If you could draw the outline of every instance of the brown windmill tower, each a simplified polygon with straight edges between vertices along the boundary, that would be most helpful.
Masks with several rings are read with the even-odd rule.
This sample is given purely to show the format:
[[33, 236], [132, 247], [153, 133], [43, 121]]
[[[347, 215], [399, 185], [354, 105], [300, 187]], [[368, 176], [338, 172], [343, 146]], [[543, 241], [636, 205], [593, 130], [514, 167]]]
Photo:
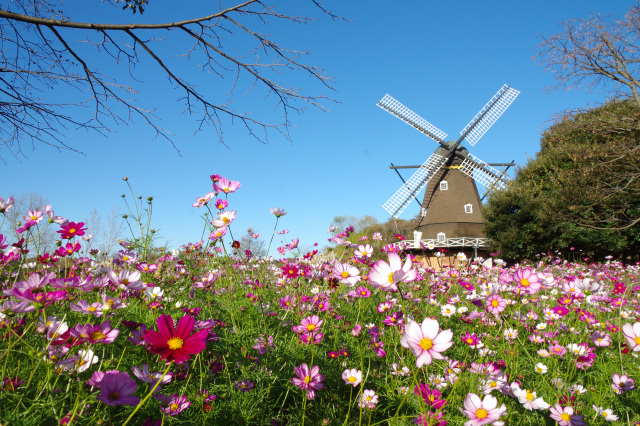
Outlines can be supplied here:
[[467, 249], [481, 250], [486, 246], [487, 238], [483, 231], [483, 223], [481, 213], [481, 200], [476, 185], [476, 181], [490, 190], [505, 187], [506, 179], [505, 173], [497, 170], [493, 166], [510, 166], [514, 163], [487, 164], [470, 154], [461, 144], [464, 139], [472, 146], [480, 139], [518, 96], [519, 92], [505, 84], [460, 133], [461, 137], [456, 141], [445, 142], [446, 134], [388, 95], [378, 103], [380, 107], [409, 124], [435, 141], [440, 145], [424, 164], [419, 166], [392, 166], [393, 169], [410, 168], [419, 169], [403, 185], [383, 206], [393, 217], [398, 217], [416, 196], [426, 184], [426, 188], [414, 234], [414, 247], [419, 248], [421, 244], [433, 247], [441, 247], [463, 251]]

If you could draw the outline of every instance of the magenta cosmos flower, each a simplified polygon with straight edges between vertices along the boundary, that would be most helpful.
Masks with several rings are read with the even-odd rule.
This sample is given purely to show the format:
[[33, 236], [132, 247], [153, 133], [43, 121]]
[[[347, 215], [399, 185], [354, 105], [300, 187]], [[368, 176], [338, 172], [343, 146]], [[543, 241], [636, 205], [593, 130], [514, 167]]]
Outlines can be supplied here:
[[306, 390], [308, 399], [315, 399], [315, 390], [320, 390], [324, 388], [324, 384], [322, 383], [325, 379], [325, 375], [319, 374], [319, 366], [314, 366], [310, 369], [305, 362], [301, 366], [294, 368], [294, 373], [298, 376], [291, 379], [291, 383], [303, 390]]
[[383, 290], [395, 292], [398, 291], [397, 282], [410, 282], [416, 279], [417, 275], [416, 270], [412, 268], [411, 258], [407, 258], [403, 266], [400, 256], [396, 253], [388, 253], [389, 264], [380, 259], [374, 266], [369, 273], [368, 278], [372, 285]]
[[100, 393], [97, 397], [97, 399], [108, 405], [127, 405], [136, 406], [140, 401], [139, 397], [131, 396], [136, 390], [137, 386], [136, 381], [130, 378], [128, 373], [108, 373], [110, 374], [105, 374], [100, 382]]
[[628, 323], [623, 325], [622, 329], [625, 337], [628, 343], [630, 348], [635, 352], [640, 351], [640, 321], [633, 324]]
[[498, 421], [500, 417], [506, 414], [507, 408], [503, 403], [500, 407], [497, 407], [498, 399], [490, 395], [487, 395], [481, 400], [479, 396], [473, 393], [468, 393], [464, 401], [464, 408], [463, 412], [470, 420], [464, 423], [465, 426], [480, 426], [494, 423]]
[[209, 330], [201, 330], [191, 335], [195, 321], [194, 318], [188, 315], [182, 317], [177, 324], [177, 330], [174, 326], [173, 321], [170, 315], [161, 315], [157, 320], [158, 332], [151, 330], [147, 330], [144, 334], [144, 338], [150, 345], [149, 350], [153, 353], [160, 355], [162, 359], [181, 363], [189, 359], [191, 355], [199, 354], [206, 346], [205, 340]]
[[443, 352], [453, 345], [452, 337], [454, 336], [450, 329], [439, 332], [439, 324], [437, 320], [427, 318], [420, 324], [410, 319], [405, 328], [404, 334], [401, 338], [400, 342], [403, 347], [410, 349], [413, 354], [417, 357], [416, 364], [418, 368], [431, 363], [433, 358], [438, 359], [444, 359], [440, 352]]
[[66, 239], [70, 239], [76, 236], [83, 236], [87, 228], [81, 228], [84, 226], [84, 222], [74, 223], [76, 222], [69, 222], [66, 224], [61, 225], [61, 229], [56, 232], [61, 233], [61, 238]]

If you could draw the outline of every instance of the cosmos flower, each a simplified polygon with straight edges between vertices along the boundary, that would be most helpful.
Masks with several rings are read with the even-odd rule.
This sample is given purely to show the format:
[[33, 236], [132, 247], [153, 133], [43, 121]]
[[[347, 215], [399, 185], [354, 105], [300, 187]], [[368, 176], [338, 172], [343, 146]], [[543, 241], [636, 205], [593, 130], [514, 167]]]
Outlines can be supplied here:
[[417, 357], [416, 362], [417, 367], [420, 368], [424, 365], [430, 365], [433, 359], [444, 359], [440, 352], [443, 352], [453, 345], [452, 337], [454, 336], [450, 329], [439, 332], [439, 325], [438, 321], [426, 317], [420, 325], [413, 320], [409, 320], [405, 327], [405, 331], [401, 338], [400, 342], [403, 347], [410, 349], [413, 354]]
[[537, 293], [540, 288], [542, 284], [537, 274], [529, 268], [519, 269], [513, 274], [513, 279], [518, 285], [515, 292], [525, 293], [531, 295]]
[[586, 424], [583, 420], [583, 415], [574, 415], [574, 408], [571, 406], [567, 406], [563, 407], [558, 403], [549, 409], [550, 417], [557, 422], [558, 422], [558, 426], [585, 426]]
[[360, 275], [360, 271], [355, 267], [347, 263], [336, 263], [333, 269], [333, 274], [341, 283], [346, 284], [352, 287], [361, 279]]
[[74, 223], [76, 222], [69, 222], [66, 224], [61, 225], [61, 229], [57, 231], [61, 236], [61, 238], [66, 239], [70, 239], [76, 236], [83, 236], [88, 228], [81, 228], [84, 226], [84, 222]]
[[5, 202], [4, 198], [0, 197], [0, 213], [5, 214], [15, 203], [14, 197], [8, 197], [6, 201]]
[[379, 398], [379, 397], [374, 390], [367, 390], [369, 389], [363, 391], [359, 400], [358, 405], [360, 408], [364, 408], [372, 410], [376, 408]]
[[350, 385], [354, 387], [358, 386], [362, 380], [362, 371], [355, 369], [345, 369], [342, 374], [342, 378], [345, 382], [346, 385]]
[[170, 315], [161, 315], [157, 320], [158, 332], [151, 330], [147, 330], [144, 334], [144, 338], [150, 345], [149, 351], [159, 355], [168, 362], [173, 361], [179, 364], [189, 359], [191, 355], [199, 354], [206, 346], [205, 340], [209, 330], [201, 330], [191, 335], [195, 321], [194, 318], [188, 315], [182, 317], [177, 324], [177, 330], [174, 326], [173, 321]]
[[283, 209], [278, 208], [280, 207], [270, 208], [270, 212], [278, 218], [282, 216], [287, 215], [287, 212]]
[[223, 177], [221, 177], [213, 183], [213, 188], [216, 193], [226, 193], [224, 194], [232, 193], [239, 189], [241, 185], [239, 181], [233, 181]]
[[640, 351], [640, 321], [633, 324], [628, 323], [623, 325], [622, 330], [630, 349], [636, 352]]
[[128, 373], [124, 372], [115, 374], [116, 373], [105, 374], [100, 382], [100, 393], [97, 397], [97, 399], [108, 405], [114, 406], [117, 405], [128, 405], [135, 406], [140, 402], [140, 398], [131, 395], [137, 390], [137, 383], [129, 377]]
[[493, 424], [498, 421], [500, 417], [506, 414], [507, 409], [504, 404], [497, 408], [498, 400], [491, 395], [487, 395], [481, 400], [479, 396], [473, 393], [468, 393], [463, 403], [464, 407], [463, 412], [470, 420], [464, 423], [465, 426], [480, 426], [489, 424]]
[[398, 292], [397, 283], [402, 282], [408, 283], [416, 279], [417, 275], [416, 270], [412, 268], [411, 258], [407, 258], [403, 266], [399, 254], [393, 252], [388, 254], [389, 264], [380, 259], [372, 268], [368, 276], [369, 280], [374, 287], [387, 291]]
[[325, 379], [325, 376], [319, 373], [319, 366], [313, 366], [310, 370], [306, 362], [293, 370], [297, 377], [291, 378], [291, 383], [303, 390], [307, 390], [307, 399], [315, 399], [315, 390], [320, 390], [324, 388], [324, 384], [322, 383]]
[[211, 224], [217, 228], [227, 227], [235, 220], [236, 216], [236, 211], [232, 210], [226, 210], [219, 213], [218, 218], [211, 221]]
[[551, 406], [545, 402], [542, 397], [537, 398], [536, 392], [533, 392], [527, 389], [522, 389], [518, 388], [513, 390], [514, 396], [518, 399], [519, 403], [523, 405], [524, 408], [530, 411], [535, 410], [545, 410]]
[[597, 405], [592, 405], [593, 408], [597, 415], [601, 418], [603, 418], [608, 421], [615, 421], [619, 419], [618, 415], [614, 415], [611, 409], [605, 409], [601, 407], [595, 406]]

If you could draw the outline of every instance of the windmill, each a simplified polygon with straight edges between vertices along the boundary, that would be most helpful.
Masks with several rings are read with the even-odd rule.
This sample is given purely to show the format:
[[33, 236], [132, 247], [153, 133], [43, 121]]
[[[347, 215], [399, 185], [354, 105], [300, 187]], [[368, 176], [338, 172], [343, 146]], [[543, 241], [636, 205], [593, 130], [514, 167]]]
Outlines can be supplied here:
[[[414, 234], [414, 247], [418, 248], [421, 241], [435, 247], [463, 247], [483, 248], [486, 243], [481, 214], [481, 201], [475, 181], [486, 187], [488, 191], [505, 188], [507, 179], [505, 172], [513, 163], [487, 164], [471, 154], [461, 144], [464, 139], [473, 147], [512, 103], [520, 92], [505, 84], [476, 115], [460, 133], [460, 138], [456, 141], [445, 141], [447, 134], [434, 126], [387, 94], [377, 105], [398, 118], [412, 126], [439, 144], [435, 151], [422, 165], [412, 166], [397, 166], [391, 165], [391, 169], [411, 168], [419, 169], [405, 182], [403, 178], [403, 184], [383, 206], [392, 216], [397, 218], [413, 200], [421, 189], [427, 185], [419, 214], [416, 220], [416, 230]], [[500, 172], [492, 166], [507, 168]]]

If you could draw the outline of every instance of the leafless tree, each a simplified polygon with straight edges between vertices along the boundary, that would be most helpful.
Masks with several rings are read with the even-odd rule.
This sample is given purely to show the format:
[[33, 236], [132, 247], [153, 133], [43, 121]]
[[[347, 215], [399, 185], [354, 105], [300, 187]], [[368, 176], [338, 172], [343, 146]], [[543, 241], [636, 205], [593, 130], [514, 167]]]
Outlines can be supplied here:
[[640, 7], [637, 3], [626, 14], [622, 20], [610, 15], [595, 15], [589, 19], [571, 19], [560, 24], [562, 31], [552, 36], [541, 36], [542, 41], [538, 47], [537, 59], [556, 76], [559, 84], [555, 87], [574, 88], [583, 85], [593, 87], [603, 84], [615, 84], [614, 95], [632, 96], [640, 107], [640, 96], [638, 92], [640, 84], [637, 78], [640, 70]]
[[[261, 32], [260, 27], [286, 22], [307, 23], [312, 19], [279, 13], [271, 0], [247, 0], [226, 6], [230, 1], [209, 2], [211, 14], [177, 22], [117, 24], [72, 21], [67, 16], [72, 12], [61, 10], [47, 0], [11, 0], [0, 13], [0, 145], [18, 160], [24, 155], [23, 146], [27, 141], [34, 147], [41, 143], [60, 149], [77, 150], [63, 142], [64, 131], [69, 128], [91, 130], [105, 134], [111, 132], [116, 124], [140, 121], [151, 127], [155, 136], [173, 143], [170, 131], [161, 127], [154, 110], [133, 99], [139, 92], [140, 75], [136, 75], [136, 65], [152, 64], [160, 75], [165, 75], [175, 90], [187, 113], [195, 117], [197, 132], [212, 127], [223, 144], [223, 126], [239, 122], [258, 140], [265, 142], [273, 131], [288, 137], [290, 112], [299, 112], [308, 105], [323, 108], [324, 94], [312, 95], [286, 83], [293, 73], [309, 75], [324, 90], [331, 89], [331, 80], [321, 68], [302, 62], [303, 52], [286, 48], [274, 37]], [[255, 116], [248, 111], [236, 111], [231, 104], [235, 91], [252, 92], [262, 101], [267, 97], [282, 114], [279, 122]], [[207, 76], [227, 83], [223, 90], [205, 92], [194, 83], [186, 70], [201, 68]], [[98, 61], [112, 59], [112, 66], [123, 71], [116, 77], [102, 74]], [[148, 0], [124, 0], [125, 8], [142, 12]], [[337, 19], [316, 0], [307, 0], [322, 13]], [[88, 7], [101, 7], [97, 0], [87, 0]]]
[[[41, 211], [48, 202], [42, 195], [35, 192], [29, 192], [15, 197], [15, 204], [5, 214], [5, 221], [1, 232], [5, 234], [11, 243], [17, 242], [20, 238], [25, 236], [25, 234], [16, 234], [17, 229], [26, 222], [25, 217], [30, 210]], [[37, 246], [37, 251], [41, 254], [45, 252], [49, 252], [55, 249], [55, 243], [58, 238], [56, 231], [59, 227], [55, 224], [49, 224], [46, 216], [34, 227], [30, 229], [30, 235], [36, 236], [31, 242], [30, 247]]]
[[105, 258], [110, 257], [115, 249], [118, 245], [118, 241], [121, 239], [124, 232], [124, 223], [121, 218], [118, 207], [114, 206], [107, 217], [106, 225], [99, 234], [99, 243], [98, 248], [101, 254]]

